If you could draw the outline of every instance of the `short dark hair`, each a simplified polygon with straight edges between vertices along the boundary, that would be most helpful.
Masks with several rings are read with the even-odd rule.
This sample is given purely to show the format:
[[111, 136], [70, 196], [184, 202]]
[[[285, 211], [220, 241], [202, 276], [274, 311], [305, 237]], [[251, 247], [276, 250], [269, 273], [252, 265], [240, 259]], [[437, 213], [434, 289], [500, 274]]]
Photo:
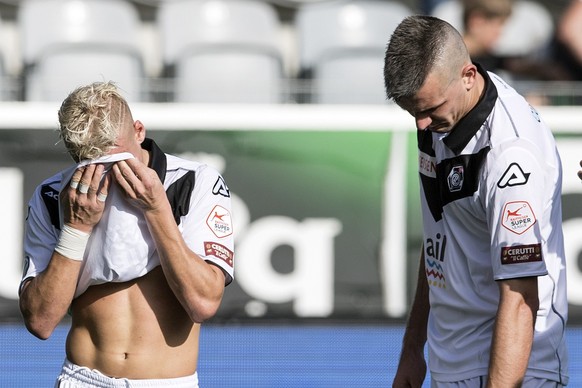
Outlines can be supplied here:
[[457, 30], [448, 23], [435, 17], [423, 15], [414, 15], [406, 18], [398, 25], [391, 37], [386, 50], [384, 68], [384, 79], [387, 97], [394, 100], [398, 105], [402, 100], [410, 98], [416, 94], [423, 84], [427, 76], [438, 66], [456, 63], [456, 59], [466, 61], [468, 54], [463, 39]]

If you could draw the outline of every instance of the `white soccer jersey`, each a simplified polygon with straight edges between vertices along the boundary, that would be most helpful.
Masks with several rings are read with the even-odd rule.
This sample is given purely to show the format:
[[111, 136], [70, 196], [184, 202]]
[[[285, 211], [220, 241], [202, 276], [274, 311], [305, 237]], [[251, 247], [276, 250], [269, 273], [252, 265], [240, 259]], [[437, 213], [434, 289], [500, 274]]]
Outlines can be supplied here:
[[567, 383], [567, 353], [565, 343], [565, 326], [567, 318], [566, 278], [561, 216], [561, 164], [552, 134], [533, 107], [497, 76], [479, 69], [486, 81], [486, 89], [478, 105], [459, 122], [451, 133], [441, 134], [424, 131], [418, 131], [419, 165], [424, 232], [424, 249], [426, 274], [430, 290], [430, 310], [428, 330], [429, 362], [432, 377], [438, 381], [457, 381], [487, 374], [492, 334], [499, 300], [498, 280], [534, 276], [538, 277], [540, 303], [536, 323], [534, 340], [527, 375]]
[[[178, 227], [188, 247], [203, 259], [218, 266], [225, 272], [227, 285], [233, 280], [234, 241], [231, 214], [230, 192], [225, 182], [218, 172], [206, 165], [182, 159], [162, 152], [150, 138], [141, 145], [150, 152], [151, 167], [155, 170], [163, 183]], [[121, 213], [128, 213], [122, 221], [135, 224], [118, 225], [111, 221], [108, 231], [103, 229], [104, 219], [95, 227], [87, 246], [75, 296], [82, 294], [89, 286], [102, 283], [127, 281], [144, 275], [160, 263], [154, 243], [143, 217], [136, 208], [132, 215], [128, 205]], [[37, 275], [46, 269], [59, 238], [61, 221], [59, 215], [58, 197], [63, 185], [69, 184], [61, 178], [68, 174], [61, 172], [39, 184], [30, 200], [24, 240], [25, 268], [22, 282]], [[107, 201], [113, 198], [112, 186]]]

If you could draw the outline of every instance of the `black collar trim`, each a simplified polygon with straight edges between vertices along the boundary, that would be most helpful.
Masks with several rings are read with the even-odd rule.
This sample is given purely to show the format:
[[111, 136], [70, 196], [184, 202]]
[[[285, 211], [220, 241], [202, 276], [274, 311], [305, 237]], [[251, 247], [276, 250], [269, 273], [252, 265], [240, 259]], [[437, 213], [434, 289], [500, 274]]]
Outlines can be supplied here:
[[476, 64], [478, 70], [485, 80], [485, 89], [483, 94], [475, 107], [468, 112], [455, 126], [448, 135], [443, 140], [446, 146], [458, 155], [467, 145], [474, 135], [478, 132], [485, 121], [492, 111], [498, 96], [497, 90], [486, 71], [480, 65]]
[[150, 154], [150, 161], [149, 166], [156, 171], [157, 174], [161, 181], [164, 182], [167, 169], [167, 160], [165, 154], [151, 138], [145, 138], [141, 145], [142, 149], [147, 150]]

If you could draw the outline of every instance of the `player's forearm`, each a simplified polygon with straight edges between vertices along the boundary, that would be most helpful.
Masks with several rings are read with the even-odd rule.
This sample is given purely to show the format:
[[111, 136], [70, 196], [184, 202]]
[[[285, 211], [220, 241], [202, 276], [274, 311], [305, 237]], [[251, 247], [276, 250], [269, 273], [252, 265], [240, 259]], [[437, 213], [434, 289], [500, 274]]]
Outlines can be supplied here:
[[403, 347], [408, 347], [423, 350], [425, 344], [427, 339], [427, 329], [428, 317], [430, 309], [429, 300], [429, 293], [425, 270], [424, 256], [422, 253], [420, 260], [415, 297], [410, 311], [403, 343]]
[[66, 258], [55, 252], [49, 265], [43, 273], [29, 281], [24, 287], [20, 296], [20, 307], [27, 329], [38, 338], [45, 339], [49, 338], [66, 313], [73, 299], [81, 263]]
[[490, 365], [489, 370], [489, 388], [498, 387], [520, 387], [523, 380], [529, 359], [533, 337], [533, 330], [529, 330], [531, 323], [531, 315], [529, 320], [524, 317], [520, 318], [516, 317], [509, 319], [498, 319], [496, 328], [492, 344]]
[[220, 269], [207, 263], [188, 248], [175, 222], [168, 204], [168, 209], [144, 212], [151, 233], [154, 239], [164, 273], [169, 285], [180, 302], [194, 322], [201, 322], [213, 316], [216, 312], [221, 302], [224, 288], [224, 276]]
[[424, 355], [424, 348], [427, 338], [427, 327], [429, 310], [430, 310], [428, 298], [428, 286], [425, 273], [424, 256], [421, 254], [415, 297], [410, 312], [403, 340], [402, 348], [397, 372], [392, 386], [396, 388], [405, 387], [414, 387], [421, 386], [425, 378], [427, 368]]
[[[518, 292], [501, 291], [501, 298], [495, 325], [491, 348], [488, 385], [489, 388], [500, 387], [520, 387], [528, 365], [533, 340], [535, 320], [537, 309], [537, 288], [533, 287], [525, 295]], [[535, 288], [536, 298], [532, 297]], [[534, 277], [533, 281], [538, 282]]]

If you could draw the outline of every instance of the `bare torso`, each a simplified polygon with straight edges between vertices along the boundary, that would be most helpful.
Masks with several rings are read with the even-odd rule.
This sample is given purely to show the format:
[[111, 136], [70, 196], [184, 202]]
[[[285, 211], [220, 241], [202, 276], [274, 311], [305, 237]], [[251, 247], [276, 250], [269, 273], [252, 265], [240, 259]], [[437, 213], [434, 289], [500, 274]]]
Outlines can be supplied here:
[[68, 359], [76, 364], [98, 370], [108, 376], [135, 379], [150, 379], [179, 377], [191, 375], [196, 371], [200, 325], [193, 323], [172, 292], [167, 283], [161, 268], [158, 267], [143, 277], [126, 283], [109, 283], [91, 287], [72, 302], [72, 325], [67, 339], [66, 350]]

